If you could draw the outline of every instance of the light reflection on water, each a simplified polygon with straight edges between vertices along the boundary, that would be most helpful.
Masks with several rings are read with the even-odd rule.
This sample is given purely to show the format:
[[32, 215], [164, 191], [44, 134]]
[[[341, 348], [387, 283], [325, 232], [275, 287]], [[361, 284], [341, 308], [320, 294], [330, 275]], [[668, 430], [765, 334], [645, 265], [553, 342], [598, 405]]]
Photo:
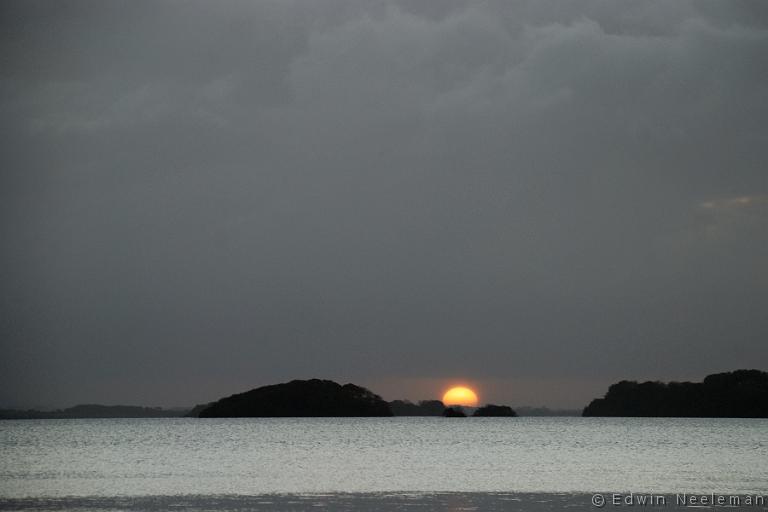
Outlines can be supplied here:
[[88, 496], [136, 496], [190, 494], [249, 495], [279, 493], [427, 491], [538, 492], [582, 492], [597, 491], [753, 493], [768, 494], [768, 421], [749, 419], [537, 418], [295, 418], [287, 419], [174, 419], [32, 420], [0, 422], [0, 497]]

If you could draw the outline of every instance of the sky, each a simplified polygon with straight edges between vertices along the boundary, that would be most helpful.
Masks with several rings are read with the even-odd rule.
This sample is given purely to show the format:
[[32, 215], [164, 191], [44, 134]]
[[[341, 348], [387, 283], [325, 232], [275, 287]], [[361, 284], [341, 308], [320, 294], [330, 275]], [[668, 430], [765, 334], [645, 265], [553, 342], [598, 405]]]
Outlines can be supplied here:
[[0, 3], [0, 406], [60, 407], [80, 403], [192, 405], [267, 384], [314, 377], [365, 385], [388, 399], [437, 399], [450, 383], [476, 387], [482, 402], [581, 408], [617, 380], [700, 380], [709, 373], [746, 368], [768, 369], [768, 3], [761, 1], [374, 1], [26, 1]]

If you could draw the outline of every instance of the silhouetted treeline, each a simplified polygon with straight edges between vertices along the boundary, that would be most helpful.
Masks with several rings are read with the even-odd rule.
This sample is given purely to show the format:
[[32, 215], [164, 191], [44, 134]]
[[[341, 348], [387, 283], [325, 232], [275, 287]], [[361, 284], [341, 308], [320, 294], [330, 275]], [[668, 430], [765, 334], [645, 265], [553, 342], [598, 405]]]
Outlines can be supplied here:
[[524, 406], [520, 407], [516, 407], [515, 410], [519, 416], [523, 417], [527, 416], [542, 417], [552, 417], [581, 416], [582, 412], [582, 409], [552, 409], [545, 407], [535, 407]]
[[511, 408], [512, 407], [489, 404], [484, 406], [477, 409], [473, 414], [473, 416], [478, 417], [516, 417], [517, 413]]
[[461, 407], [453, 406], [455, 407], [449, 407], [444, 410], [443, 416], [449, 418], [459, 418], [457, 417], [463, 418], [467, 416], [467, 415]]
[[622, 381], [611, 386], [604, 398], [594, 400], [583, 410], [583, 416], [675, 417], [746, 417], [763, 418], [768, 417], [768, 373], [757, 370], [738, 370], [731, 372], [708, 375], [702, 383], [682, 382], [648, 382]]
[[414, 403], [407, 400], [395, 400], [388, 403], [394, 416], [442, 416], [445, 410], [445, 406], [442, 401], [436, 400], [424, 400]]
[[260, 387], [244, 393], [236, 394], [213, 403], [198, 414], [201, 418], [224, 417], [337, 417], [392, 416], [389, 404], [377, 395], [366, 389], [352, 384], [341, 385], [329, 380], [311, 379], [313, 380], [295, 380], [287, 383]]
[[23, 410], [12, 410], [8, 409], [0, 410], [0, 419], [66, 419], [89, 418], [155, 418], [182, 417], [187, 412], [183, 410], [166, 409], [150, 407], [130, 406], [119, 405], [115, 406], [92, 404], [82, 404], [70, 408], [51, 411]]

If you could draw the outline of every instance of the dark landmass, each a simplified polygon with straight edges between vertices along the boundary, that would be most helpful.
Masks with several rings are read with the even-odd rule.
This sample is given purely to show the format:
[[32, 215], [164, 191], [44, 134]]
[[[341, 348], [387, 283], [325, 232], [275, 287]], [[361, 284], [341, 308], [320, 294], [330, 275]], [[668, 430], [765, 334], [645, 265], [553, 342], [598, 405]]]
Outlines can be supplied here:
[[515, 410], [520, 417], [577, 417], [582, 415], [582, 409], [577, 409], [570, 410], [568, 409], [552, 409], [545, 407], [535, 407], [523, 406], [521, 407], [516, 407]]
[[186, 410], [120, 405], [112, 406], [92, 404], [82, 404], [70, 408], [51, 411], [23, 410], [4, 409], [0, 410], [0, 419], [68, 419], [113, 418], [157, 418], [180, 417], [185, 416]]
[[473, 414], [473, 416], [478, 417], [516, 417], [517, 413], [511, 408], [512, 407], [500, 405], [489, 404], [484, 406], [477, 409]]
[[395, 400], [388, 403], [394, 416], [443, 416], [445, 409], [445, 405], [440, 400], [424, 400], [414, 403], [407, 400]]
[[352, 384], [341, 385], [329, 380], [311, 379], [313, 380], [295, 380], [287, 383], [265, 386], [221, 399], [200, 411], [199, 417], [204, 418], [229, 417], [377, 417], [392, 416], [389, 404], [377, 395], [366, 389]]
[[717, 417], [762, 418], [768, 417], [768, 373], [757, 370], [736, 370], [738, 371], [708, 375], [702, 383], [682, 382], [648, 382], [622, 381], [611, 386], [604, 398], [594, 400], [583, 410], [583, 416], [663, 417]]
[[184, 417], [192, 417], [196, 418], [199, 417], [200, 413], [207, 408], [213, 404], [213, 401], [208, 403], [195, 405], [194, 407], [185, 413]]
[[453, 418], [463, 418], [467, 416], [463, 409], [459, 407], [450, 407], [446, 408], [443, 414], [444, 417]]

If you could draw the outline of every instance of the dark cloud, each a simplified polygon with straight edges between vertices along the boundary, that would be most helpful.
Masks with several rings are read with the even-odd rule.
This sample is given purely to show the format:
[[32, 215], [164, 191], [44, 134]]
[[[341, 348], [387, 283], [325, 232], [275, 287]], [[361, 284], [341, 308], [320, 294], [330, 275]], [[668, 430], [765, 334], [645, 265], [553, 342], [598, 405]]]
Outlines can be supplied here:
[[753, 2], [536, 2], [258, 2], [197, 3], [5, 2], [2, 8], [0, 96], [3, 319], [0, 403], [58, 404], [86, 401], [190, 404], [256, 385], [297, 377], [320, 376], [378, 386], [386, 395], [415, 397], [452, 378], [476, 381], [494, 399], [581, 405], [615, 378], [698, 378], [710, 371], [759, 366], [766, 358], [768, 290], [767, 135], [768, 103], [767, 32], [763, 3]]

